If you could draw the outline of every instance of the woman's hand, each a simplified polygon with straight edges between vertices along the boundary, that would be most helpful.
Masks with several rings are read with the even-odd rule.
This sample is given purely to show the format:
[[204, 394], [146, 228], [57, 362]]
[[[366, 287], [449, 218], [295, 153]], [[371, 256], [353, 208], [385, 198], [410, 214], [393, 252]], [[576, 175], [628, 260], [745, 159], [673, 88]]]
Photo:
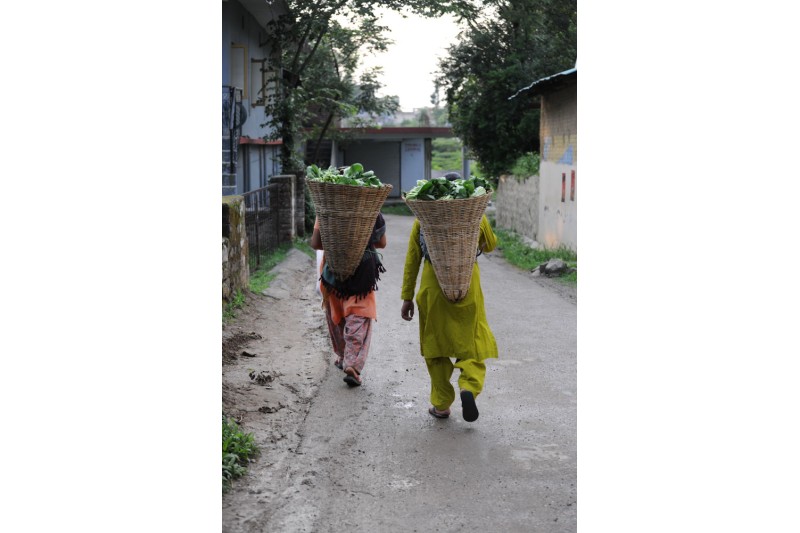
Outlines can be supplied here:
[[411, 321], [414, 315], [414, 303], [410, 300], [404, 300], [402, 305], [401, 312], [401, 317], [407, 321]]

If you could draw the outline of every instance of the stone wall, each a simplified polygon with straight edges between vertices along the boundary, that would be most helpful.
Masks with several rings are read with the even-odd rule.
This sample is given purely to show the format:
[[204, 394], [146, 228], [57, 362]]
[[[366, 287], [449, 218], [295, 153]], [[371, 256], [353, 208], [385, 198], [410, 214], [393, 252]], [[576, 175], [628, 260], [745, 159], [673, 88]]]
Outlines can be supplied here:
[[539, 176], [533, 176], [523, 179], [519, 179], [511, 175], [502, 175], [499, 179], [498, 188], [495, 201], [496, 211], [496, 223], [499, 228], [510, 229], [527, 238], [536, 241], [539, 223]]
[[[291, 242], [298, 235], [296, 210], [304, 214], [304, 203], [297, 200], [298, 178], [294, 175], [278, 175], [270, 177], [269, 188], [270, 208], [277, 238], [277, 244], [282, 244]], [[300, 225], [302, 229], [302, 219]]]
[[249, 286], [248, 245], [245, 223], [245, 205], [243, 196], [227, 196], [222, 198], [222, 296], [223, 304], [230, 301], [239, 290], [244, 290]]
[[[297, 237], [304, 237], [305, 233], [304, 225], [305, 211], [304, 193], [305, 177], [301, 175], [279, 175], [271, 177], [268, 185], [269, 197], [269, 212], [258, 217], [254, 214], [257, 209], [256, 198], [249, 197], [251, 221], [246, 219], [246, 205], [244, 196], [223, 196], [222, 201], [222, 285], [223, 303], [229, 302], [238, 290], [246, 290], [249, 285], [249, 255], [251, 246], [248, 241], [246, 224], [251, 224], [252, 234], [261, 236], [264, 232], [261, 247], [271, 250], [282, 244], [290, 243]], [[253, 254], [257, 252], [259, 247], [254, 239], [252, 246]], [[254, 228], [260, 219], [262, 224], [257, 234]]]

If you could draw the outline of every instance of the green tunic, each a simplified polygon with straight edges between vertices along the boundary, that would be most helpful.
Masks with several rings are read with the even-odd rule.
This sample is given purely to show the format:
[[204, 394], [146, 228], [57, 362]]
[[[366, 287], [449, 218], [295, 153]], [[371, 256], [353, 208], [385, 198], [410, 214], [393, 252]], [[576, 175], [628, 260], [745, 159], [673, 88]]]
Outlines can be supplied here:
[[[416, 296], [417, 311], [419, 323], [421, 354], [427, 359], [442, 357], [483, 360], [487, 358], [497, 358], [498, 351], [495, 339], [486, 319], [483, 296], [480, 281], [480, 272], [477, 260], [474, 265], [469, 291], [464, 299], [457, 303], [450, 302], [441, 290], [430, 260], [424, 260], [419, 291]], [[412, 300], [420, 265], [423, 260], [423, 255], [419, 240], [420, 230], [420, 222], [415, 219], [410, 236], [404, 271], [401, 296], [403, 300]], [[486, 252], [493, 250], [496, 245], [496, 238], [485, 215], [481, 219], [479, 245]]]

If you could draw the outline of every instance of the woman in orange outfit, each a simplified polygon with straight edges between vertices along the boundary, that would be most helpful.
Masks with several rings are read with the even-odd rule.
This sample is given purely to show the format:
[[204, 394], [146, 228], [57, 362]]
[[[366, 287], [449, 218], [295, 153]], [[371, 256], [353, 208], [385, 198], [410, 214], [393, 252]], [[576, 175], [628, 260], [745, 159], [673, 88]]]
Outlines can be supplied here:
[[[377, 320], [377, 314], [375, 292], [380, 273], [386, 271], [375, 248], [385, 248], [387, 242], [385, 232], [386, 226], [382, 215], [378, 214], [369, 243], [365, 251], [360, 264], [353, 275], [343, 282], [336, 279], [323, 260], [320, 271], [320, 290], [322, 294], [326, 320], [336, 358], [334, 364], [345, 372], [344, 381], [351, 387], [361, 386], [362, 381], [361, 374], [367, 359], [371, 338], [373, 320]], [[319, 227], [319, 219], [315, 223], [309, 246], [317, 250], [323, 249]]]

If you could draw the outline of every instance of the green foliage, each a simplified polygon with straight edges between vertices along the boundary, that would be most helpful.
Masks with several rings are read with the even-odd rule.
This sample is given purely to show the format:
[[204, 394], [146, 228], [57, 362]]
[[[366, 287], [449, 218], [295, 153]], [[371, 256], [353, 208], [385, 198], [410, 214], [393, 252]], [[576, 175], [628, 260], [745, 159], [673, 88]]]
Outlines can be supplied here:
[[[295, 238], [294, 243], [294, 247], [298, 249], [304, 253], [312, 259], [316, 259], [316, 251], [308, 244], [307, 240], [302, 239], [298, 238]], [[312, 227], [313, 230], [313, 224]]]
[[512, 169], [512, 174], [519, 180], [523, 180], [533, 176], [538, 175], [540, 164], [540, 155], [535, 152], [529, 152], [524, 154], [518, 158]]
[[461, 171], [463, 163], [462, 154], [462, 142], [457, 138], [433, 138], [431, 145], [431, 169], [442, 171]]
[[384, 205], [381, 209], [381, 213], [386, 214], [400, 215], [407, 216], [413, 216], [413, 213], [407, 205], [404, 202], [403, 204], [389, 205]]
[[388, 28], [377, 23], [379, 9], [411, 12], [430, 17], [453, 13], [461, 20], [475, 17], [478, 11], [475, 0], [286, 0], [290, 12], [268, 23], [266, 42], [275, 53], [269, 66], [275, 91], [266, 98], [265, 112], [273, 139], [282, 139], [281, 162], [284, 173], [302, 170], [303, 166], [297, 155], [297, 146], [304, 138], [321, 140], [337, 120], [345, 118], [368, 123], [378, 116], [392, 113], [399, 108], [399, 100], [394, 96], [378, 97], [380, 68], [369, 69], [356, 78], [361, 54], [385, 51], [390, 41], [384, 36]]
[[249, 286], [250, 290], [255, 293], [261, 293], [269, 287], [269, 283], [275, 278], [275, 275], [265, 270], [259, 269], [254, 272], [250, 275]]
[[[273, 250], [261, 254], [258, 268], [250, 273], [248, 289], [253, 293], [259, 294], [268, 288], [270, 283], [277, 275], [270, 271], [285, 259], [290, 249], [294, 246], [314, 260], [316, 256], [315, 252], [303, 239], [295, 238], [293, 242], [283, 244]], [[230, 301], [223, 308], [222, 322], [224, 324], [236, 317], [236, 310], [243, 308], [246, 301], [246, 294], [239, 290]]]
[[223, 413], [222, 418], [222, 481], [223, 491], [229, 489], [232, 481], [246, 473], [246, 466], [250, 460], [252, 458], [260, 452], [255, 444], [253, 435], [243, 433], [236, 423], [228, 419]]
[[332, 166], [327, 169], [321, 169], [316, 165], [311, 165], [307, 167], [306, 172], [307, 179], [318, 182], [379, 188], [383, 186], [382, 182], [378, 178], [373, 171], [364, 171], [363, 165], [359, 163], [355, 163], [340, 170]]
[[234, 296], [231, 301], [226, 304], [223, 309], [223, 323], [235, 317], [235, 310], [240, 309], [244, 306], [245, 300], [245, 296], [241, 290], [238, 290]]
[[519, 90], [536, 80], [573, 67], [576, 59], [576, 31], [577, 19], [576, 0], [487, 0], [492, 9], [486, 9], [484, 17], [474, 20], [460, 35], [460, 41], [448, 49], [449, 55], [440, 61], [436, 80], [437, 92], [444, 90], [450, 120], [456, 133], [469, 148], [485, 173], [495, 177], [509, 172], [520, 156], [539, 147], [539, 110], [534, 108], [533, 95], [525, 92], [511, 99]]
[[577, 282], [577, 264], [568, 262], [568, 264], [571, 268], [575, 268], [576, 270], [568, 273], [559, 278], [563, 281], [568, 284], [576, 284]]
[[307, 184], [304, 183], [304, 202], [305, 206], [304, 217], [304, 225], [305, 233], [310, 235], [312, 232], [316, 217], [315, 205], [312, 198]]
[[[526, 244], [516, 233], [508, 230], [495, 228], [495, 233], [498, 239], [497, 248], [508, 262], [520, 268], [530, 271], [553, 258], [559, 258], [566, 262], [570, 267], [577, 268], [577, 254], [565, 246], [554, 249], [535, 249]], [[577, 281], [577, 272], [565, 275], [562, 279]]]
[[495, 185], [495, 190], [497, 187], [497, 179], [492, 180], [491, 178], [481, 166], [480, 162], [476, 161], [471, 164], [470, 171], [472, 175], [486, 179], [492, 181]]
[[418, 180], [416, 185], [403, 196], [408, 200], [447, 200], [464, 199], [484, 195], [492, 189], [491, 185], [484, 179], [473, 176], [465, 180], [461, 179], [449, 180], [443, 177], [426, 180]]
[[250, 274], [249, 283], [249, 290], [259, 294], [268, 288], [270, 283], [276, 274], [269, 273], [274, 267], [285, 259], [288, 252], [291, 248], [293, 244], [282, 244], [277, 248], [261, 255], [258, 268]]
[[447, 113], [447, 109], [444, 107], [442, 107], [437, 104], [436, 106], [430, 109], [430, 114], [432, 118], [432, 125], [437, 126], [442, 126], [449, 125]]

